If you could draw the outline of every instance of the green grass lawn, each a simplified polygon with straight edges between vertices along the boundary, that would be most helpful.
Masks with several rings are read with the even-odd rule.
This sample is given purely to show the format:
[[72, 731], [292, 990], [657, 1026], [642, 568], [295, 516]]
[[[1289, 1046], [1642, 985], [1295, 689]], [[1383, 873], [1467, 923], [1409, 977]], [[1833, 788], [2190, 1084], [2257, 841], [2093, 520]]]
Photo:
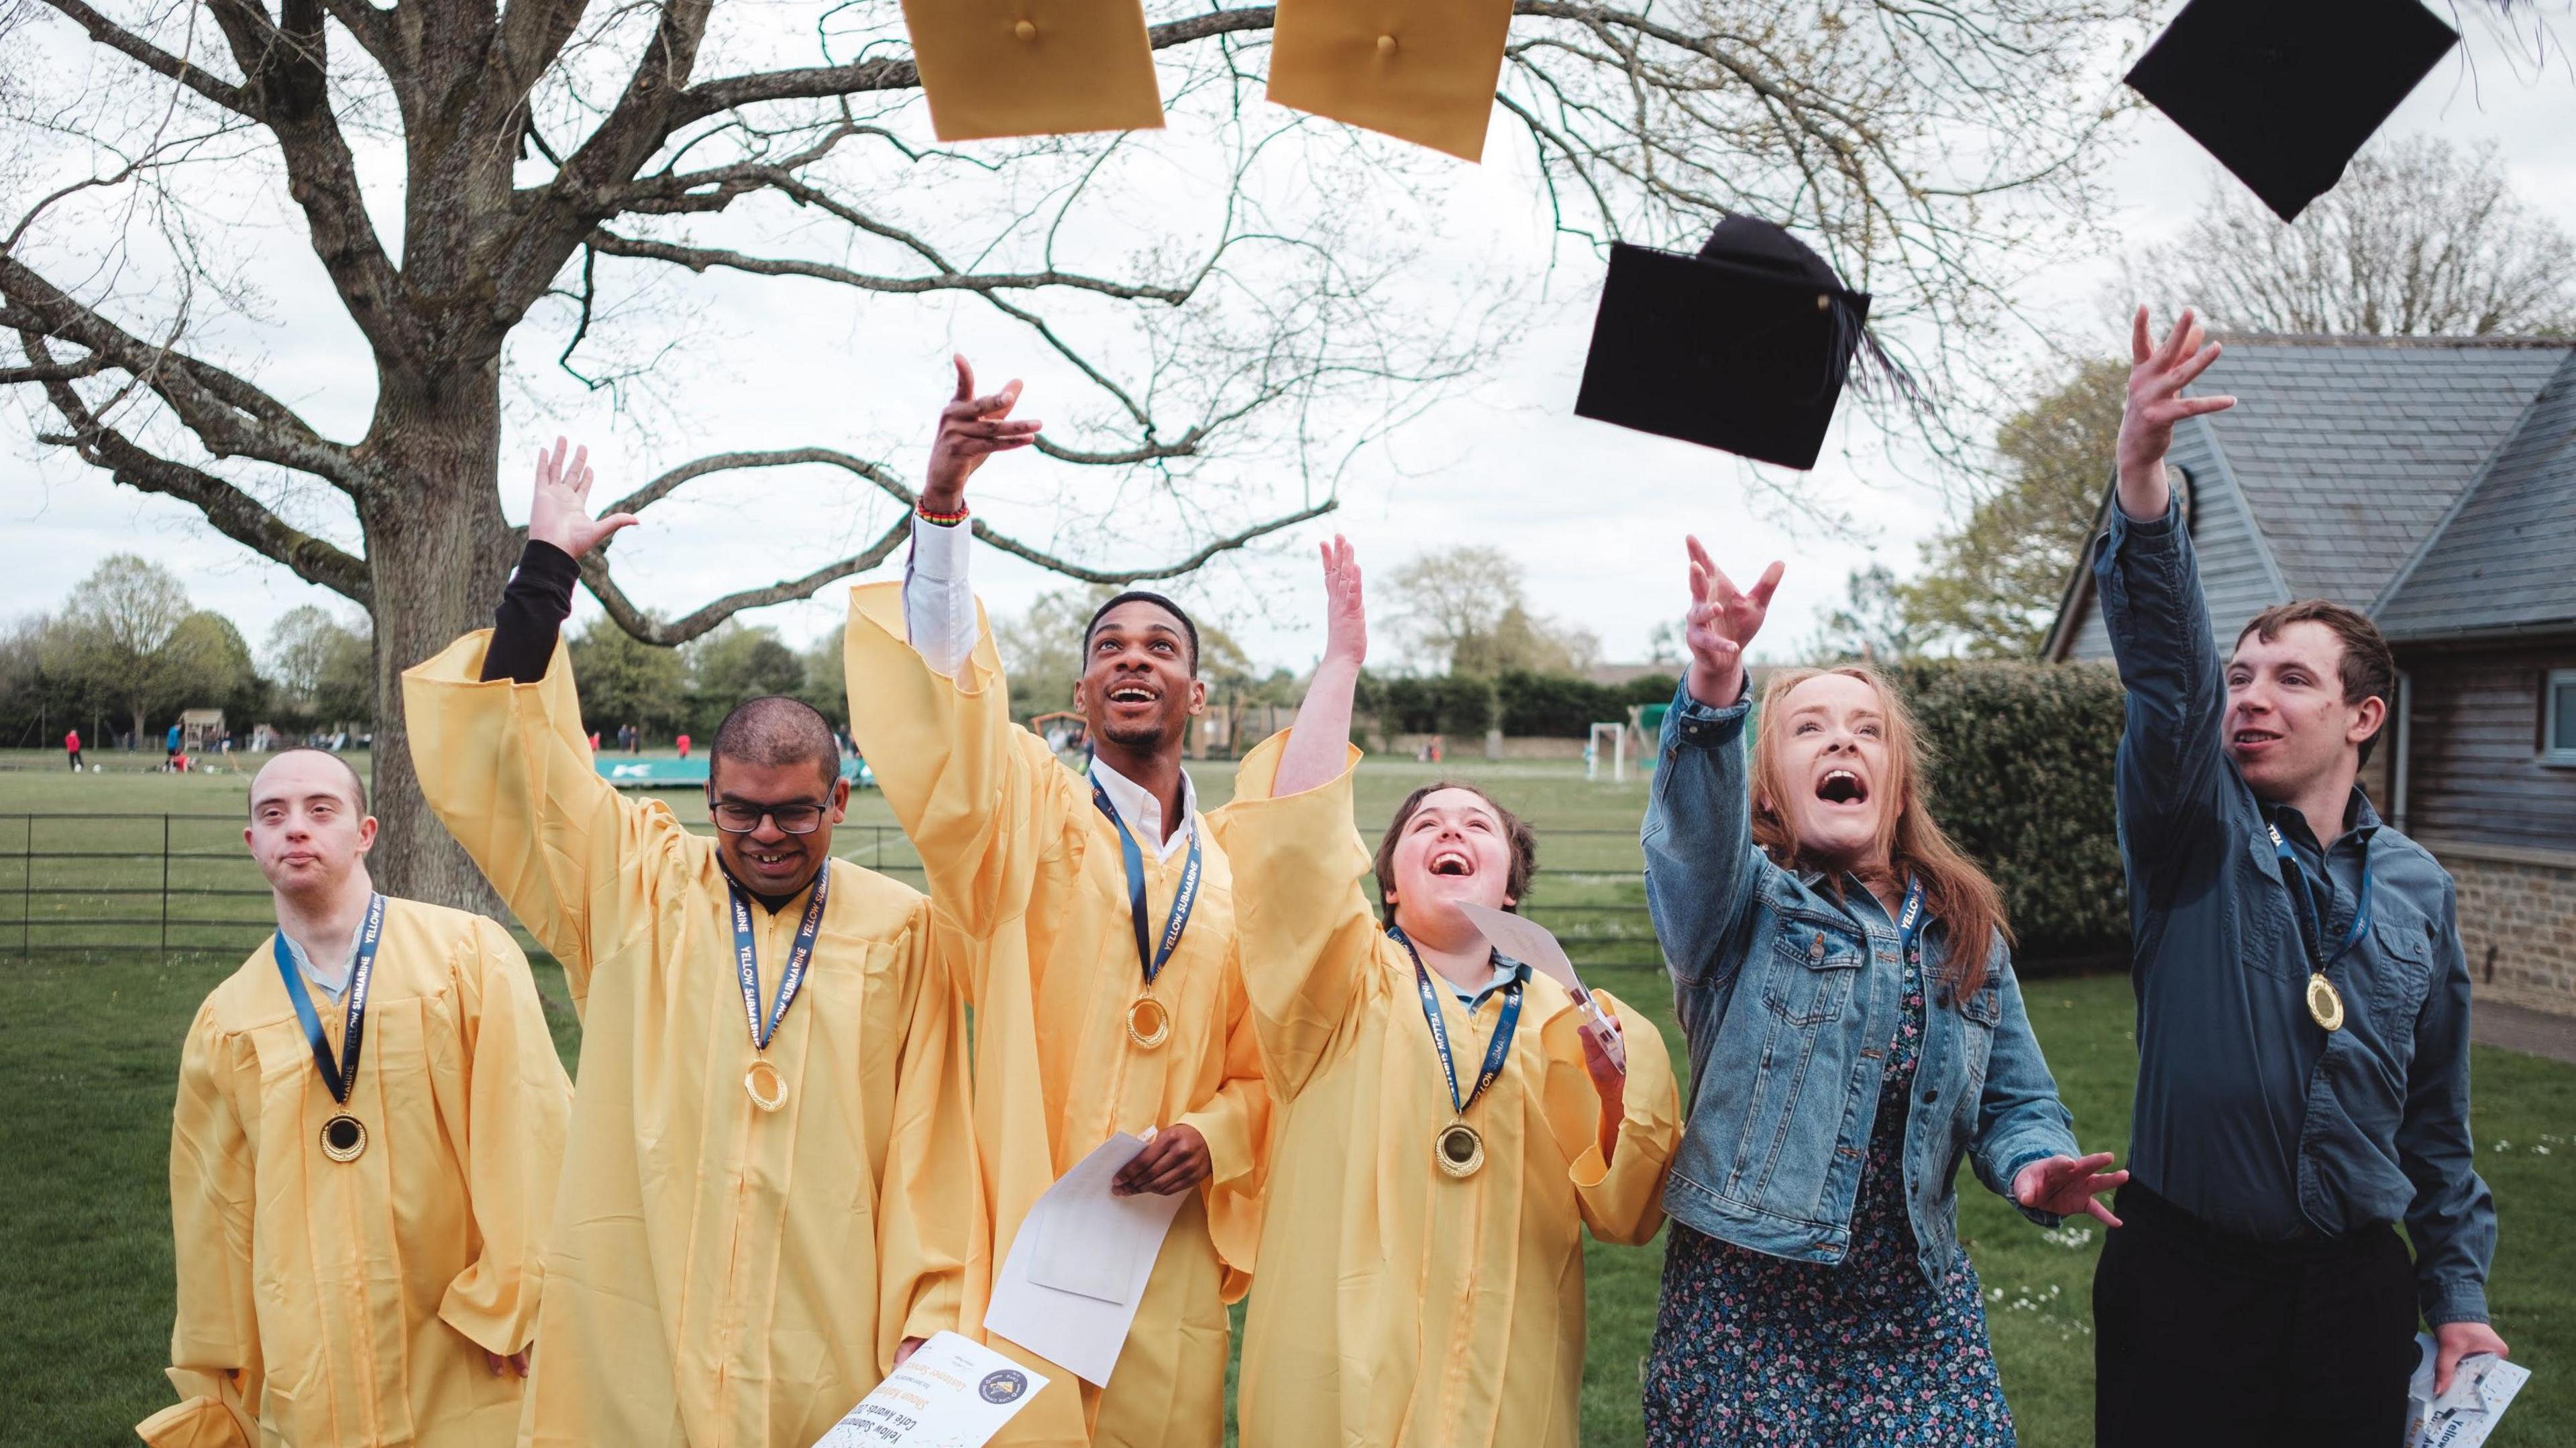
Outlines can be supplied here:
[[[0, 1155], [11, 1175], [0, 1236], [0, 1365], [17, 1391], [0, 1424], [0, 1445], [130, 1444], [130, 1425], [170, 1399], [161, 1375], [171, 1310], [166, 1185], [168, 1115], [180, 1039], [201, 996], [259, 942], [264, 905], [255, 898], [229, 897], [244, 906], [238, 925], [205, 928], [207, 951], [161, 958], [150, 946], [12, 959], [16, 919], [0, 915], [0, 1102]], [[2481, 1165], [2499, 1200], [2503, 1231], [2491, 1292], [2499, 1329], [2537, 1376], [2493, 1443], [2528, 1448], [2560, 1442], [2576, 1408], [2576, 1106], [2576, 1069], [2481, 1047], [2474, 1058]], [[1644, 786], [1585, 783], [1570, 765], [1452, 763], [1438, 773], [1481, 781], [1540, 827], [1543, 869], [1533, 911], [1570, 936], [1594, 980], [1655, 1015], [1678, 1054], [1679, 1036], [1641, 914], [1634, 832]], [[2043, 1234], [1965, 1179], [1961, 1227], [1985, 1282], [1996, 1349], [2025, 1444], [2063, 1448], [2090, 1442], [2092, 1364], [2088, 1286], [2101, 1234], [2084, 1226]], [[2125, 980], [2097, 978], [2027, 982], [2031, 1015], [2087, 1147], [2124, 1147], [2133, 1067], [2132, 1010]], [[1592, 1247], [1588, 1255], [1590, 1327], [1582, 1419], [1593, 1445], [1639, 1442], [1638, 1373], [1652, 1330], [1661, 1242], [1642, 1249]], [[240, 811], [242, 778], [103, 774], [72, 779], [56, 755], [0, 755], [0, 763], [50, 762], [58, 772], [0, 769], [0, 853], [12, 849], [7, 812]], [[133, 881], [142, 844], [130, 827], [99, 818], [62, 822], [67, 839], [128, 832], [78, 868], [99, 888]], [[1435, 773], [1426, 765], [1372, 762], [1361, 775], [1361, 818], [1382, 822], [1403, 793]], [[541, 961], [537, 972], [567, 1064], [579, 1048], [557, 970]], [[840, 840], [842, 853], [899, 864], [910, 857], [865, 830]], [[193, 839], [210, 874], [238, 836], [212, 820]], [[1207, 806], [1227, 796], [1231, 771], [1213, 762], [1194, 771]], [[881, 799], [861, 795], [852, 823], [887, 824]], [[2227, 1324], [2211, 1324], [2210, 1352], [2225, 1353]]]

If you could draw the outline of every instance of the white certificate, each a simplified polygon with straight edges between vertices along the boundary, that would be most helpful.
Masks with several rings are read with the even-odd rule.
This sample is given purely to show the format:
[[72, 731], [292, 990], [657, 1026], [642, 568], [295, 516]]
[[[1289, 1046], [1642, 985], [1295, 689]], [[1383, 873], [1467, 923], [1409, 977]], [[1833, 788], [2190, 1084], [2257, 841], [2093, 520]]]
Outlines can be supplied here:
[[2418, 1334], [2419, 1365], [2409, 1385], [2409, 1424], [2404, 1442], [2408, 1448], [2475, 1448], [2486, 1441], [2511, 1401], [2531, 1375], [2529, 1369], [2484, 1353], [2465, 1358], [2457, 1365], [2450, 1390], [2436, 1398], [2432, 1389], [2437, 1344], [2430, 1335]]
[[1050, 1379], [956, 1333], [943, 1331], [933, 1336], [814, 1445], [821, 1448], [982, 1448]]
[[1086, 1156], [1037, 1199], [1017, 1233], [993, 1288], [983, 1327], [1097, 1385], [1107, 1385], [1167, 1232], [1186, 1194], [1115, 1196], [1111, 1189], [1116, 1174], [1144, 1148], [1145, 1140], [1122, 1132]]

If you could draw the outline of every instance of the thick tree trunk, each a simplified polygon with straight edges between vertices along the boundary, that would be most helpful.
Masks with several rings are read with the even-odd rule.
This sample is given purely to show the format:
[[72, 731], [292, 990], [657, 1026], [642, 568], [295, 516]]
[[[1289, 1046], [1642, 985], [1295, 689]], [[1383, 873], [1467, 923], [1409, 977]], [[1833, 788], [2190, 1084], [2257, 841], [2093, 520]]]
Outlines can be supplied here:
[[487, 364], [431, 386], [386, 377], [366, 449], [385, 461], [383, 482], [361, 508], [373, 598], [376, 703], [372, 802], [382, 829], [371, 861], [376, 881], [388, 892], [499, 916], [501, 907], [485, 880], [425, 805], [409, 749], [399, 674], [471, 630], [486, 626], [514, 561], [511, 530], [501, 512], [496, 487], [500, 416], [497, 366]]

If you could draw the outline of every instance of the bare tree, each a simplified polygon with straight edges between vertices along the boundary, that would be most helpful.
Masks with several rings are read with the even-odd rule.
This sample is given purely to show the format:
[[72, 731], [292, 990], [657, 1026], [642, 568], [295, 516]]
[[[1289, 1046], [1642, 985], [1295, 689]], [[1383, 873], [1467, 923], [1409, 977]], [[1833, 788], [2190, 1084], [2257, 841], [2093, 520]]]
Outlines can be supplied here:
[[2147, 250], [2134, 265], [2135, 284], [2124, 296], [2152, 301], [2162, 313], [2191, 304], [2222, 330], [2295, 334], [2422, 335], [2563, 334], [2576, 330], [2576, 240], [2514, 196], [2494, 146], [2464, 148], [2438, 137], [2420, 136], [2379, 142], [2353, 161], [2342, 182], [2284, 226], [2242, 187], [2226, 182], [2181, 239]]
[[[410, 894], [472, 899], [471, 869], [418, 806], [394, 675], [479, 620], [516, 551], [497, 480], [505, 382], [538, 358], [592, 387], [647, 388], [686, 335], [652, 331], [649, 306], [698, 273], [794, 278], [876, 298], [974, 302], [1023, 332], [1090, 390], [1039, 446], [1055, 461], [1113, 477], [1067, 500], [1077, 518], [1159, 516], [1181, 556], [1110, 568], [976, 524], [986, 541], [1085, 584], [1168, 576], [1333, 506], [1336, 475], [1355, 449], [1412, 416], [1486, 354], [1495, 278], [1424, 277], [1408, 234], [1409, 176], [1433, 161], [1257, 101], [1270, 8], [1149, 8], [1173, 131], [944, 148], [932, 143], [895, 0], [726, 12], [703, 0], [38, 0], [65, 24], [15, 38], [14, 138], [40, 150], [0, 231], [0, 321], [22, 344], [0, 381], [27, 396], [37, 435], [133, 488], [189, 502], [220, 532], [373, 613], [382, 878]], [[1993, 317], [1989, 257], [2087, 215], [2103, 83], [2089, 65], [2109, 27], [2141, 24], [2144, 0], [1688, 0], [1636, 9], [1585, 0], [1519, 0], [1500, 103], [1566, 234], [1684, 243], [1732, 208], [1798, 225], [1893, 319], [1943, 347]], [[373, 392], [362, 433], [335, 437], [232, 324], [262, 303], [245, 259], [276, 221], [294, 221], [371, 357]], [[858, 551], [682, 611], [639, 607], [599, 556], [584, 581], [621, 629], [664, 646], [879, 564], [899, 546], [910, 489], [882, 462], [818, 441], [681, 462], [611, 506], [635, 511], [736, 468], [831, 467], [884, 497], [885, 529]]]

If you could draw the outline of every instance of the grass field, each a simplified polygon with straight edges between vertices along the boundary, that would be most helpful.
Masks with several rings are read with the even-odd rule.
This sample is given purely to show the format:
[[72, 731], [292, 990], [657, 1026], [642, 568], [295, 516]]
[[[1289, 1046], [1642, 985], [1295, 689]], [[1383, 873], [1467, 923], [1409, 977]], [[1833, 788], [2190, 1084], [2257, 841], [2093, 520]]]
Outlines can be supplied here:
[[[255, 895], [227, 898], [241, 923], [197, 930], [222, 953], [178, 954], [164, 964], [151, 941], [85, 954], [12, 958], [20, 921], [0, 912], [0, 1102], [0, 1155], [12, 1177], [0, 1226], [0, 1368], [18, 1390], [0, 1421], [0, 1445], [130, 1444], [130, 1425], [169, 1399], [161, 1376], [171, 1305], [165, 1169], [168, 1117], [179, 1040], [201, 995], [259, 941], [266, 907]], [[2504, 1225], [2492, 1290], [2498, 1326], [2538, 1375], [2493, 1443], [2509, 1448], [2563, 1443], [2576, 1416], [2576, 1299], [2576, 1069], [2481, 1047], [2474, 1058], [2481, 1165], [2496, 1193]], [[1585, 783], [1570, 765], [1452, 762], [1442, 772], [1486, 783], [1540, 827], [1543, 868], [1533, 910], [1561, 932], [1598, 982], [1656, 1014], [1675, 1048], [1680, 1043], [1639, 903], [1634, 836], [1644, 786]], [[2070, 1448], [2090, 1442], [2092, 1366], [2088, 1285], [2101, 1234], [2083, 1227], [2043, 1234], [1966, 1180], [1960, 1227], [1981, 1272], [2004, 1381], [2027, 1445]], [[98, 850], [77, 862], [28, 863], [63, 874], [45, 885], [142, 888], [157, 877], [159, 829], [105, 819], [117, 813], [240, 812], [241, 776], [69, 775], [57, 754], [0, 754], [0, 862], [15, 867], [17, 810], [73, 816], [42, 822], [38, 843]], [[2100, 977], [2029, 982], [2031, 1016], [2088, 1147], [2124, 1147], [2134, 1050], [2126, 981]], [[1587, 1444], [1638, 1442], [1638, 1372], [1652, 1329], [1661, 1246], [1589, 1252], [1590, 1335], [1582, 1420]], [[1373, 761], [1362, 773], [1360, 815], [1375, 823], [1431, 769]], [[238, 854], [237, 826], [215, 819], [182, 829], [210, 879]], [[866, 830], [839, 839], [844, 853], [900, 865], [910, 856]], [[1221, 802], [1231, 784], [1224, 764], [1194, 769], [1206, 805]], [[567, 1063], [577, 1058], [578, 1028], [558, 1003], [550, 1014]], [[855, 801], [852, 824], [891, 823], [872, 793]], [[563, 999], [559, 972], [540, 962], [539, 985], [552, 1003]], [[2228, 1353], [2227, 1323], [2210, 1324], [2210, 1353]], [[82, 909], [148, 897], [94, 895]], [[672, 801], [689, 818], [699, 805], [685, 795]]]

